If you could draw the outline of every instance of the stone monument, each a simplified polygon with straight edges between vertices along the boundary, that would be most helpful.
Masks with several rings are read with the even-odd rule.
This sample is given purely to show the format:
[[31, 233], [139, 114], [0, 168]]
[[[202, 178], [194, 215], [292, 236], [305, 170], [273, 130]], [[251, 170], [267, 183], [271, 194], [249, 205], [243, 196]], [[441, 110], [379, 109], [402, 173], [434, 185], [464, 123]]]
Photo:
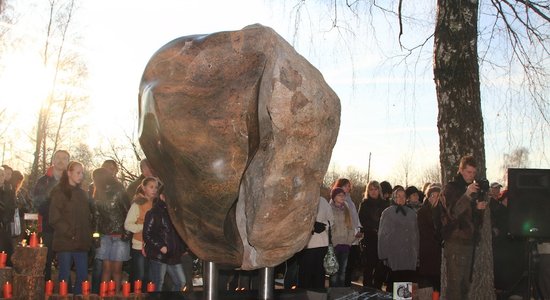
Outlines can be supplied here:
[[325, 81], [322, 74], [271, 28], [255, 24], [239, 30], [181, 37], [169, 42], [154, 54], [145, 68], [139, 91], [139, 125], [140, 143], [144, 152], [164, 184], [170, 215], [179, 233], [194, 253], [203, 260], [247, 270], [274, 266], [284, 261], [303, 248], [311, 235], [322, 181], [328, 167], [340, 125], [340, 103], [338, 97]]

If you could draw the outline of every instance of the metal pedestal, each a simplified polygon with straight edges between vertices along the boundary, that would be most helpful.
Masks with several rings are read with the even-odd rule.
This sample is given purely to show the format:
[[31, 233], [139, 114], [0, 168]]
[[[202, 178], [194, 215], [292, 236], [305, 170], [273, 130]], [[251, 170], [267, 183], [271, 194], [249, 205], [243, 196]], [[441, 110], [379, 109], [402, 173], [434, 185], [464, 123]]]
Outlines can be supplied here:
[[203, 295], [205, 300], [218, 300], [218, 280], [219, 276], [218, 269], [216, 264], [212, 262], [204, 262], [203, 266], [203, 281], [204, 291]]

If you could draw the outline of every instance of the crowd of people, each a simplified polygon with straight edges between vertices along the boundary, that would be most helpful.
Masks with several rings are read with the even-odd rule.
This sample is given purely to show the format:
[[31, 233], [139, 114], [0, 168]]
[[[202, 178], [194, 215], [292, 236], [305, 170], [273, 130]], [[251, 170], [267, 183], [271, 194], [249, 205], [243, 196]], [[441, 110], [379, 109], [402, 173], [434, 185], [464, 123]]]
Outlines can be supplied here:
[[[519, 263], [517, 269], [523, 272], [522, 257], [525, 244], [507, 236], [507, 190], [501, 191], [502, 185], [496, 182], [492, 183], [486, 197], [480, 196], [480, 186], [476, 179], [477, 165], [473, 157], [466, 156], [461, 159], [457, 175], [448, 183], [425, 183], [421, 190], [414, 186], [391, 185], [388, 181], [371, 181], [367, 183], [362, 202], [357, 207], [351, 196], [352, 183], [346, 178], [339, 178], [331, 188], [329, 201], [322, 197], [318, 199], [318, 210], [307, 245], [286, 262], [285, 288], [297, 287], [310, 289], [324, 288], [326, 277], [323, 262], [329, 243], [329, 235], [339, 267], [338, 271], [329, 277], [329, 287], [349, 287], [359, 271], [363, 286], [392, 292], [393, 282], [415, 282], [428, 299], [441, 291], [441, 263], [445, 260], [447, 299], [467, 299], [471, 280], [472, 247], [476, 245], [485, 210], [490, 208], [494, 258], [495, 289], [508, 291], [516, 279], [508, 277], [510, 264]], [[82, 186], [85, 170], [81, 163], [70, 160], [70, 152], [59, 150], [54, 153], [51, 166], [37, 182], [30, 193], [21, 187], [25, 176], [5, 165], [0, 170], [0, 249], [8, 253], [8, 264], [15, 245], [21, 241], [28, 226], [23, 219], [24, 213], [35, 212], [39, 214], [38, 229], [43, 243], [48, 249], [46, 265], [44, 271], [45, 280], [52, 279], [52, 264], [56, 259], [58, 268], [58, 280], [69, 282], [69, 290], [78, 295], [81, 291], [81, 282], [88, 279], [88, 270], [91, 264], [92, 291], [98, 293], [101, 282], [114, 281], [120, 291], [124, 265], [129, 265], [129, 281], [154, 282], [156, 290], [182, 291], [192, 286], [190, 275], [193, 271], [183, 265], [182, 255], [188, 254], [188, 249], [176, 231], [169, 217], [163, 186], [146, 159], [140, 162], [141, 175], [126, 188], [117, 178], [118, 167], [115, 161], [107, 160], [91, 173], [93, 181], [86, 189]], [[548, 293], [548, 275], [541, 274], [539, 287], [543, 293]], [[73, 265], [75, 272], [74, 284], [70, 284]], [[168, 289], [164, 284], [166, 274], [169, 279]]]
[[[312, 235], [305, 249], [286, 262], [288, 279], [285, 276], [285, 287], [320, 288], [326, 287], [323, 263], [329, 244], [329, 230], [340, 269], [336, 274], [330, 275], [329, 286], [334, 287], [351, 286], [351, 281], [361, 278], [354, 274], [354, 269], [362, 270], [362, 285], [392, 292], [393, 282], [410, 282], [418, 284], [418, 299], [430, 299], [441, 292], [441, 269], [446, 270], [445, 299], [469, 299], [473, 254], [473, 248], [478, 245], [485, 210], [489, 209], [491, 218], [492, 246], [494, 261], [494, 280], [495, 294], [504, 300], [510, 295], [523, 293], [522, 275], [526, 272], [527, 257], [525, 239], [508, 236], [508, 194], [501, 184], [493, 182], [485, 192], [476, 180], [477, 164], [473, 156], [463, 156], [460, 162], [456, 176], [448, 183], [427, 183], [420, 189], [414, 186], [391, 185], [388, 181], [369, 181], [366, 187], [363, 200], [357, 208], [350, 196], [351, 182], [344, 178], [337, 179], [332, 188], [329, 201], [320, 196], [317, 215], [312, 231]], [[546, 262], [538, 267], [538, 287], [544, 299], [548, 298], [550, 285]], [[540, 251], [541, 262], [547, 259], [547, 252]], [[539, 248], [543, 249], [547, 243], [541, 243]]]
[[[30, 193], [22, 188], [23, 175], [6, 165], [0, 168], [0, 248], [8, 254], [8, 265], [16, 245], [22, 240], [29, 225], [24, 219], [25, 213], [37, 213], [38, 225], [34, 230], [39, 231], [43, 244], [48, 248], [44, 276], [45, 281], [52, 280], [52, 263], [57, 262], [57, 280], [68, 282], [69, 293], [81, 294], [82, 282], [89, 279], [89, 269], [91, 265], [91, 291], [99, 295], [101, 282], [115, 282], [116, 292], [120, 292], [123, 275], [123, 265], [130, 263], [128, 278], [131, 282], [141, 279], [143, 292], [148, 282], [152, 282], [156, 290], [182, 291], [188, 287], [182, 258], [187, 252], [187, 247], [176, 231], [169, 217], [162, 182], [155, 175], [147, 160], [140, 161], [141, 175], [126, 188], [117, 178], [118, 166], [114, 160], [105, 160], [101, 167], [91, 172], [93, 182], [87, 187], [83, 187], [84, 167], [80, 162], [70, 160], [70, 153], [64, 150], [58, 150], [53, 154], [51, 167], [38, 180]], [[164, 285], [166, 273], [170, 281]], [[74, 281], [71, 274], [74, 269]], [[186, 270], [189, 275], [193, 270]]]

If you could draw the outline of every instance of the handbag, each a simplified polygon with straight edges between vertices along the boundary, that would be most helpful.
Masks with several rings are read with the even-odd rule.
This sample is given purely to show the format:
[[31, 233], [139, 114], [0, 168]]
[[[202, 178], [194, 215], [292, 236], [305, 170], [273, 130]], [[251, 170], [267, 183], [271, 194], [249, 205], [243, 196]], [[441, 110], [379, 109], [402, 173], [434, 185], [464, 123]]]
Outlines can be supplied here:
[[14, 214], [14, 216], [12, 222], [10, 222], [10, 227], [11, 235], [12, 237], [16, 237], [20, 236], [22, 232], [21, 225], [21, 221], [19, 213], [19, 208], [16, 208]]
[[335, 253], [334, 247], [332, 243], [331, 226], [329, 221], [328, 231], [329, 243], [328, 247], [327, 252], [323, 260], [323, 266], [327, 275], [333, 275], [337, 273], [339, 268], [339, 266]]

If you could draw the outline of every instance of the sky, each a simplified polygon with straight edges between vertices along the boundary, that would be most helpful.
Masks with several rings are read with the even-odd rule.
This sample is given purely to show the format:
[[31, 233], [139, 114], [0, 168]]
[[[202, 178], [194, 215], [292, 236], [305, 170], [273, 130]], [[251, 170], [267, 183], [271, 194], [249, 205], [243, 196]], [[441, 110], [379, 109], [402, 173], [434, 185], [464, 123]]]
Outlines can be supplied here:
[[[417, 62], [405, 65], [397, 63], [393, 55], [403, 55], [404, 51], [397, 46], [397, 33], [395, 29], [385, 30], [385, 25], [396, 21], [389, 17], [374, 19], [377, 36], [370, 35], [365, 29], [366, 25], [343, 19], [345, 27], [336, 29], [326, 25], [330, 21], [325, 8], [310, 7], [303, 10], [298, 35], [295, 30], [295, 15], [292, 10], [294, 1], [237, 0], [233, 1], [215, 0], [204, 1], [162, 0], [151, 1], [137, 0], [97, 1], [79, 1], [79, 7], [74, 18], [76, 29], [81, 38], [78, 43], [69, 44], [83, 54], [89, 69], [89, 79], [85, 92], [90, 94], [91, 105], [88, 112], [82, 116], [83, 122], [91, 124], [89, 133], [82, 136], [91, 144], [101, 144], [110, 139], [119, 139], [130, 133], [137, 134], [137, 98], [140, 79], [147, 62], [160, 47], [174, 39], [182, 36], [240, 29], [248, 25], [258, 23], [272, 28], [290, 43], [319, 70], [340, 98], [342, 108], [340, 129], [337, 142], [332, 154], [331, 167], [343, 170], [349, 167], [364, 171], [370, 166], [371, 179], [390, 180], [397, 178], [406, 164], [410, 164], [412, 176], [421, 177], [424, 171], [437, 165], [438, 161], [437, 105], [431, 65], [430, 44]], [[1, 105], [7, 105], [5, 98], [20, 97], [14, 110], [26, 108], [19, 116], [20, 126], [28, 126], [36, 116], [28, 107], [39, 107], [35, 101], [47, 90], [38, 84], [43, 76], [32, 67], [41, 61], [30, 49], [40, 46], [41, 36], [34, 34], [45, 24], [37, 22], [48, 14], [37, 1], [27, 0], [17, 3], [28, 8], [22, 11], [18, 22], [12, 30], [25, 38], [27, 47], [11, 53], [8, 66], [0, 70], [0, 90], [5, 90]], [[490, 181], [501, 179], [502, 155], [522, 143], [510, 142], [509, 129], [499, 122], [499, 101], [484, 104], [487, 174]], [[418, 26], [405, 31], [404, 41], [428, 34], [422, 22], [418, 21]], [[534, 160], [538, 167], [548, 168], [550, 164], [547, 158], [539, 157]], [[34, 84], [32, 89], [25, 88], [30, 80]], [[426, 9], [426, 3], [414, 9]]]

